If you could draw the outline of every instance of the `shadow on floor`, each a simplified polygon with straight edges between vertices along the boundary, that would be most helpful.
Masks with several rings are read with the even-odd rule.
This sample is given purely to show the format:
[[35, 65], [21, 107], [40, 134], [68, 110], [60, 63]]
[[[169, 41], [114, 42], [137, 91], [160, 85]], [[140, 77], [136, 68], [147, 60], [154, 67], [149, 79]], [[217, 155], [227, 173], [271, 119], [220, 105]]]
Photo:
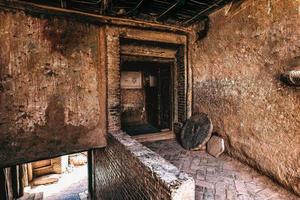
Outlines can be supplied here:
[[[71, 172], [62, 174], [61, 177], [57, 183], [47, 185], [43, 185], [31, 188], [25, 188], [26, 194], [18, 200], [42, 200], [40, 199], [47, 200], [88, 200], [88, 178], [87, 165], [77, 167], [73, 168]], [[42, 198], [40, 197], [42, 193]]]
[[212, 157], [204, 151], [188, 151], [184, 149], [174, 140], [170, 140], [166, 141], [163, 141], [147, 143], [143, 144], [160, 155], [180, 169], [180, 170], [185, 172], [195, 179], [196, 187], [196, 200], [215, 200], [219, 199], [230, 200], [238, 200], [242, 199], [253, 200], [299, 200], [300, 198], [273, 182], [272, 180], [265, 176], [260, 174], [252, 168], [224, 154], [217, 158]]

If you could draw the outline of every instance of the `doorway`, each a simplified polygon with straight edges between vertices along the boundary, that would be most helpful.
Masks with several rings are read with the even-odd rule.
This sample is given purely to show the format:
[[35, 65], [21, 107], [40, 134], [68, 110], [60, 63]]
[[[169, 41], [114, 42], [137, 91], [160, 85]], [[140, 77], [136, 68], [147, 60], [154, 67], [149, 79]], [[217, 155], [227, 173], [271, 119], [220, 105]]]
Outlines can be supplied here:
[[127, 60], [121, 63], [121, 129], [132, 136], [155, 133], [168, 132], [172, 131], [172, 101], [173, 103], [172, 78], [171, 69], [173, 64], [171, 62], [166, 63], [155, 61], [144, 61], [141, 57], [140, 60], [130, 61]]
[[[144, 124], [145, 123], [153, 126], [160, 132], [148, 131], [143, 131], [132, 137], [140, 142], [164, 140], [175, 138], [182, 125], [191, 112], [191, 90], [191, 73], [187, 58], [187, 40], [186, 36], [150, 31], [146, 31], [115, 29], [109, 29], [114, 36], [113, 39], [107, 39], [103, 47], [107, 47], [107, 58], [105, 64], [107, 72], [107, 103], [108, 131], [112, 133], [122, 131], [129, 132], [126, 128], [130, 125]], [[144, 83], [150, 82], [150, 77], [144, 76], [142, 66], [147, 63], [153, 63], [149, 68], [154, 68], [153, 65], [163, 65], [167, 64], [170, 72], [168, 73], [171, 78], [170, 83], [171, 91], [167, 94], [171, 98], [163, 97], [166, 93], [161, 93], [162, 98], [166, 102], [160, 101], [149, 101], [149, 97], [148, 93], [155, 97], [155, 88], [144, 88]], [[138, 81], [132, 86], [136, 88], [121, 88], [122, 82], [121, 78], [127, 71], [132, 71], [130, 76], [135, 78], [124, 79], [127, 80]], [[131, 99], [124, 93], [124, 89], [132, 92], [138, 93], [142, 100], [141, 103], [126, 101]], [[139, 62], [141, 65], [132, 64], [126, 68], [125, 62]], [[148, 110], [156, 104], [158, 109], [153, 109], [151, 113]], [[162, 112], [161, 108], [165, 108], [168, 102], [169, 107]], [[126, 120], [126, 116], [131, 116], [132, 121]], [[163, 67], [155, 67], [158, 74], [158, 69], [163, 69]], [[156, 84], [160, 84], [157, 75]], [[163, 118], [166, 122], [162, 122]], [[154, 77], [151, 77], [152, 82]]]
[[52, 200], [68, 199], [77, 200], [88, 199], [88, 189], [89, 184], [88, 173], [88, 152], [81, 152], [79, 153], [75, 153], [49, 159], [34, 161], [34, 162], [22, 164], [8, 168], [3, 169], [4, 175], [0, 175], [5, 186], [5, 191], [2, 193], [7, 195], [2, 199], [23, 199], [21, 200], [38, 199]]

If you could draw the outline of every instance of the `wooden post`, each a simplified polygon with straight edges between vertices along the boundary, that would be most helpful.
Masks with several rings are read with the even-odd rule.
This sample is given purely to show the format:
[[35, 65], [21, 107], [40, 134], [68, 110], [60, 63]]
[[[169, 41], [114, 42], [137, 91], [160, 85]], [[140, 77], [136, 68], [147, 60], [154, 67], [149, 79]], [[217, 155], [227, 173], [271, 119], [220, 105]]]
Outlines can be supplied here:
[[89, 150], [91, 151], [88, 151], [88, 185], [89, 199], [93, 200], [94, 198], [94, 194], [93, 196], [95, 188], [94, 185], [94, 161], [93, 150]]
[[11, 167], [11, 178], [12, 186], [13, 196], [14, 198], [18, 198], [22, 196], [23, 196], [24, 192], [23, 182], [22, 181], [23, 171], [21, 166], [20, 165], [16, 165], [16, 166]]
[[12, 167], [11, 168], [11, 180], [12, 184], [13, 196], [14, 198], [18, 196], [18, 186], [19, 188], [18, 181], [18, 166], [14, 166]]
[[23, 196], [24, 194], [24, 185], [23, 178], [24, 176], [23, 165], [18, 165], [19, 174], [18, 179], [19, 184], [18, 193], [18, 198]]
[[29, 185], [32, 180], [33, 178], [32, 164], [30, 163], [29, 163], [28, 162], [27, 167], [28, 179]]
[[3, 167], [0, 171], [0, 199], [7, 200], [8, 198], [7, 199], [8, 194], [6, 182], [5, 170]]
[[0, 199], [7, 200], [13, 200], [12, 184], [11, 179], [11, 172], [10, 168], [1, 168], [0, 171]]
[[25, 187], [29, 185], [28, 174], [27, 168], [27, 164], [23, 164], [22, 166], [23, 174], [22, 178], [23, 186]]

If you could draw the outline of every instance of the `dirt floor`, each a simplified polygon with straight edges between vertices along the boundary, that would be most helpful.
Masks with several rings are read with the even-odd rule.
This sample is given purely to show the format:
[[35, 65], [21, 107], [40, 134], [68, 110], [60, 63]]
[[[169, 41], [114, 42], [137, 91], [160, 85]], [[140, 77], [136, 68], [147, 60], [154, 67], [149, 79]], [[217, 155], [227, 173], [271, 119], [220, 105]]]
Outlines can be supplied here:
[[217, 159], [202, 151], [186, 151], [174, 140], [149, 143], [144, 144], [152, 150], [156, 152], [186, 173], [193, 177], [194, 177], [196, 185], [196, 200], [274, 200], [299, 200], [300, 198], [271, 181], [268, 177], [262, 175], [253, 169], [242, 163], [224, 154]]

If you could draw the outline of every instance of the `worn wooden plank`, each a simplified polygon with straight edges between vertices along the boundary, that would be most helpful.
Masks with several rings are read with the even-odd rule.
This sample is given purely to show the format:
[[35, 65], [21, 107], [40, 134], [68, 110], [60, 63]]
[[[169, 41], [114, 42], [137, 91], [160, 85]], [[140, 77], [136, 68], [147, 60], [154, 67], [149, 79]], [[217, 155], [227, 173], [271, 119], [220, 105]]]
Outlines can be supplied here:
[[0, 199], [6, 200], [7, 198], [8, 200], [8, 194], [7, 185], [6, 183], [7, 179], [5, 171], [7, 169], [2, 168], [1, 170], [0, 168]]
[[123, 44], [125, 45], [121, 45], [121, 53], [122, 55], [133, 56], [155, 57], [159, 58], [174, 59], [176, 52], [176, 50], [175, 49], [171, 49], [158, 47], [152, 46], [128, 44]]
[[175, 134], [171, 131], [167, 131], [169, 132], [163, 132], [147, 134], [139, 135], [131, 137], [139, 142], [150, 142], [166, 140], [174, 139], [175, 138]]
[[32, 165], [33, 164], [29, 163], [25, 165], [27, 165], [28, 181], [30, 183], [32, 181], [33, 177], [33, 172]]

